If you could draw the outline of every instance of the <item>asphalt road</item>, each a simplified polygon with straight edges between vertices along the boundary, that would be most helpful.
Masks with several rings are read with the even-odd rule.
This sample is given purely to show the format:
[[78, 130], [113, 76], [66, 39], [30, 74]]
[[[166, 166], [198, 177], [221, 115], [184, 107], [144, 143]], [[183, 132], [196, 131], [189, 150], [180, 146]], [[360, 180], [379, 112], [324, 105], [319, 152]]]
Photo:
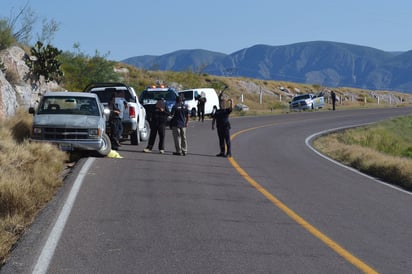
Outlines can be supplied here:
[[75, 168], [54, 201], [45, 209], [15, 249], [8, 263], [2, 269], [0, 273], [256, 273], [410, 273], [412, 268], [412, 220], [411, 216], [412, 196], [408, 193], [394, 188], [338, 165], [320, 156], [307, 146], [309, 136], [325, 130], [372, 122], [394, 116], [412, 114], [410, 107], [393, 109], [307, 112], [273, 116], [232, 118], [233, 159], [214, 157], [218, 152], [217, 133], [211, 130], [211, 121], [191, 122], [188, 130], [189, 152], [188, 156], [174, 156], [171, 132], [167, 131], [166, 154], [141, 152], [146, 143], [136, 146], [125, 144], [119, 149], [121, 159], [99, 158], [83, 159]]

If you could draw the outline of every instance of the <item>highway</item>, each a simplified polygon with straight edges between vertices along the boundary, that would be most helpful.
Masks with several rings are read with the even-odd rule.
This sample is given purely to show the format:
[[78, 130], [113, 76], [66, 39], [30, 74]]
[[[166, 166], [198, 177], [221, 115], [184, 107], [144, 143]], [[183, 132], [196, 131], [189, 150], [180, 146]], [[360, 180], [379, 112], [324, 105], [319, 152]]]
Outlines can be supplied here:
[[233, 158], [216, 157], [218, 150], [217, 132], [211, 130], [211, 121], [190, 121], [188, 132], [189, 149], [187, 156], [175, 156], [171, 130], [166, 131], [166, 154], [162, 155], [157, 152], [157, 141], [153, 153], [142, 153], [145, 142], [136, 147], [125, 143], [118, 151], [123, 158], [86, 158], [81, 160], [66, 179], [65, 184], [56, 197], [37, 219], [13, 252], [9, 262], [1, 269], [1, 273], [364, 273], [410, 273], [412, 268], [412, 220], [411, 216], [412, 198], [410, 193], [397, 189], [341, 166], [315, 153], [308, 145], [310, 136], [326, 130], [369, 123], [392, 117], [412, 114], [412, 108], [395, 108], [340, 111], [317, 111], [258, 117], [231, 117]]

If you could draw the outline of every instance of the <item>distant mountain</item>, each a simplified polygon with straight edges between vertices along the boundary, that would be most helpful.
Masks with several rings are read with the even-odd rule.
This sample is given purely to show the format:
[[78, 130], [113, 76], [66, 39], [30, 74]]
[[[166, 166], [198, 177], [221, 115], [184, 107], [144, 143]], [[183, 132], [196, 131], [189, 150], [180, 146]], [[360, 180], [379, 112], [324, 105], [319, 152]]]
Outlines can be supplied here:
[[243, 49], [228, 55], [199, 49], [191, 50], [182, 50], [159, 56], [139, 56], [126, 59], [122, 62], [141, 68], [151, 70], [189, 71], [207, 73], [213, 75], [224, 76], [258, 78], [256, 79], [286, 81], [321, 85], [331, 87], [351, 87], [378, 90], [391, 90], [412, 93], [412, 51], [404, 52], [388, 52], [369, 47], [335, 42], [318, 41], [279, 46], [257, 45]]
[[136, 57], [132, 57], [122, 61], [124, 63], [132, 65], [141, 68], [151, 70], [159, 70], [182, 71], [195, 71], [208, 65], [220, 62], [228, 55], [222, 53], [218, 53], [205, 50], [198, 49], [194, 50], [181, 50], [171, 53], [160, 56], [156, 56], [148, 55]]

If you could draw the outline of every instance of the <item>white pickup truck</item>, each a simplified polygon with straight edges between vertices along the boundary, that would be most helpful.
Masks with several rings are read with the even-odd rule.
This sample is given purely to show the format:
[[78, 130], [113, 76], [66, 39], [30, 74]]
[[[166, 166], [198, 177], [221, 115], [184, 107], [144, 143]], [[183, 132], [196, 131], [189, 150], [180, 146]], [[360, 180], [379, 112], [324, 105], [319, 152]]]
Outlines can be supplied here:
[[291, 102], [289, 102], [290, 111], [313, 110], [316, 109], [320, 109], [324, 107], [324, 98], [322, 94], [316, 94], [318, 95], [310, 94], [304, 94], [300, 95], [294, 96]]
[[127, 85], [123, 83], [108, 83], [93, 83], [87, 86], [83, 91], [97, 94], [104, 106], [107, 107], [113, 93], [119, 93], [123, 94], [124, 98], [127, 102], [127, 106], [124, 112], [122, 120], [123, 128], [123, 137], [121, 141], [129, 139], [132, 145], [138, 145], [142, 141], [147, 141], [149, 137], [149, 133], [150, 127], [148, 122], [146, 119], [146, 110], [139, 102], [138, 97], [133, 87]]

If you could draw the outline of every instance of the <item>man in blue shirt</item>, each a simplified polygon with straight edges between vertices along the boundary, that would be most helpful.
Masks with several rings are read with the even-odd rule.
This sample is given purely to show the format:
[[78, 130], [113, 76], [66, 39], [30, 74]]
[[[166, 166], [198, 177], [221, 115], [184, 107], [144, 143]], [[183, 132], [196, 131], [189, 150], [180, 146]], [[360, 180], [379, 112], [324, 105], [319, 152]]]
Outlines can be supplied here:
[[181, 155], [185, 156], [187, 153], [187, 146], [186, 129], [188, 125], [189, 118], [189, 114], [188, 107], [184, 103], [184, 102], [180, 96], [176, 97], [176, 103], [173, 107], [171, 112], [172, 118], [170, 122], [170, 126], [171, 126], [176, 150], [172, 155]]

